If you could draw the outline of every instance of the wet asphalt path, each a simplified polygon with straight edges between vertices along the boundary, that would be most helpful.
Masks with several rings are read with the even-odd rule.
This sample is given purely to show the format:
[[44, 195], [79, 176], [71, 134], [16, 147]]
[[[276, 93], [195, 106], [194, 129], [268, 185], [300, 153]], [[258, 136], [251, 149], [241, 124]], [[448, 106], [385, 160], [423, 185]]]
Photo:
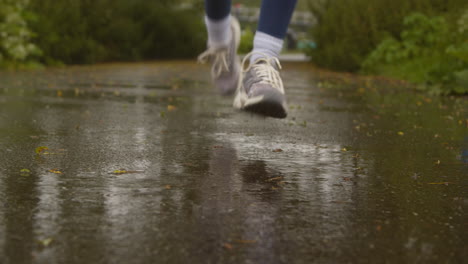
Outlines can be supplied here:
[[209, 82], [208, 68], [189, 62], [163, 62], [148, 64], [126, 64], [16, 72], [0, 72], [0, 264], [39, 263], [463, 263], [467, 253], [468, 99], [457, 97], [433, 97], [422, 93], [406, 92], [400, 83], [320, 72], [303, 63], [285, 64], [283, 74], [290, 109], [288, 118], [282, 120], [261, 118], [232, 110], [232, 99], [216, 96]]

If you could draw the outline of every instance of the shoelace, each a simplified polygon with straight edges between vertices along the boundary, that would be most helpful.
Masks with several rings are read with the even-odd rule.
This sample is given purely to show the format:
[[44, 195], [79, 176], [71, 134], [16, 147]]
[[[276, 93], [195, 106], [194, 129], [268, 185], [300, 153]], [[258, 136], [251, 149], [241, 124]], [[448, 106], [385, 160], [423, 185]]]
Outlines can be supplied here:
[[[277, 89], [284, 94], [284, 88], [283, 83], [280, 77], [278, 70], [276, 70], [273, 64], [276, 64], [279, 69], [281, 69], [281, 65], [277, 57], [271, 57], [263, 53], [259, 52], [254, 52], [257, 54], [261, 55], [262, 57], [253, 63], [248, 64], [250, 65], [242, 72], [248, 72], [252, 68], [254, 69], [258, 76], [261, 80], [260, 83], [268, 84]], [[255, 53], [251, 52], [244, 57], [242, 63], [242, 68], [244, 68], [245, 63], [250, 60], [250, 57]]]
[[217, 77], [218, 77], [224, 72], [229, 72], [229, 68], [227, 59], [228, 55], [227, 53], [228, 53], [227, 49], [223, 48], [208, 48], [206, 51], [199, 55], [198, 60], [198, 62], [203, 64], [209, 61], [212, 61], [212, 66], [211, 70], [212, 72], [212, 76]]

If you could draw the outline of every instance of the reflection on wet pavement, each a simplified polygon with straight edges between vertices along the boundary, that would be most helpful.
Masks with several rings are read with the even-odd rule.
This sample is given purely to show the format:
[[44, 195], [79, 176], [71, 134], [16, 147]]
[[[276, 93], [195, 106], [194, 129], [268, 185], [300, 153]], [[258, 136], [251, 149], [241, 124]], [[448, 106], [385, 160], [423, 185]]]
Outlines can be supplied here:
[[[333, 263], [461, 263], [468, 257], [466, 243], [466, 205], [468, 100], [464, 98], [432, 97], [422, 94], [402, 92], [404, 88], [394, 87], [390, 89], [378, 81], [356, 81], [348, 76], [333, 79], [301, 63], [285, 65], [284, 75], [290, 107], [290, 116], [284, 120], [265, 119], [236, 111], [231, 108], [231, 99], [216, 96], [209, 83], [208, 69], [189, 62], [108, 65], [21, 72], [0, 72], [0, 263]], [[37, 154], [34, 149], [41, 146], [49, 148]]]

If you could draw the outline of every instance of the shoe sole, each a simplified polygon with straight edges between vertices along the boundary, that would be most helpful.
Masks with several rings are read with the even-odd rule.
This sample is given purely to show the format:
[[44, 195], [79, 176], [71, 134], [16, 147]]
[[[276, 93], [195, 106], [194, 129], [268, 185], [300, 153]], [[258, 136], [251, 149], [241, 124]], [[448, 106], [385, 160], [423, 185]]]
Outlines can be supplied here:
[[282, 119], [287, 117], [287, 113], [284, 108], [283, 105], [279, 104], [276, 102], [267, 101], [264, 101], [244, 107], [244, 109], [242, 110], [256, 114], [267, 117], [278, 118]]
[[247, 95], [244, 93], [238, 93], [235, 99], [234, 103], [234, 107], [245, 111], [260, 115], [267, 117], [280, 118], [287, 118], [287, 107], [285, 103], [285, 96], [277, 91], [269, 91], [268, 93], [258, 96], [251, 98], [247, 98]]

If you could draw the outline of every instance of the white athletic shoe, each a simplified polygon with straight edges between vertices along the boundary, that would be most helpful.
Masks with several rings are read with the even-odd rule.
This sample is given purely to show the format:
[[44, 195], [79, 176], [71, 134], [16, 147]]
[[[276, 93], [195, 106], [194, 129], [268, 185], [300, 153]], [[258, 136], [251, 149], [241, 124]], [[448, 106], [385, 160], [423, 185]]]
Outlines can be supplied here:
[[[280, 118], [285, 118], [287, 115], [287, 109], [285, 93], [282, 81], [278, 71], [281, 67], [279, 60], [275, 57], [269, 57], [268, 55], [260, 53], [261, 57], [247, 67], [243, 72], [243, 81], [239, 83], [233, 106], [236, 108], [269, 117]], [[253, 52], [246, 55], [242, 62], [242, 66], [249, 60], [253, 53]]]
[[209, 47], [206, 51], [199, 55], [198, 59], [199, 63], [212, 62], [211, 74], [214, 85], [222, 95], [232, 95], [236, 90], [240, 79], [239, 77], [241, 73], [240, 61], [237, 55], [237, 51], [240, 41], [240, 26], [238, 21], [235, 17], [231, 16], [231, 38], [230, 42], [227, 46]]

